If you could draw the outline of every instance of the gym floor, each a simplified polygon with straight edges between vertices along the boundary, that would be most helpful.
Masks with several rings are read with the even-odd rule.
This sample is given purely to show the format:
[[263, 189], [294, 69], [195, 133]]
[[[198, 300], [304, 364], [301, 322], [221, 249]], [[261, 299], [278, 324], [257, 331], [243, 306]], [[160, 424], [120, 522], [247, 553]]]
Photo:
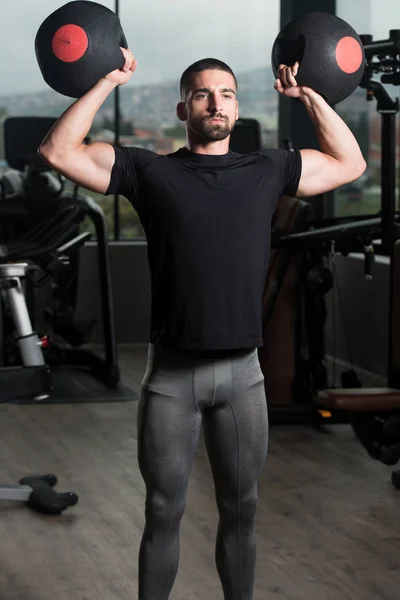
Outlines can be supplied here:
[[[17, 483], [20, 477], [39, 472], [55, 472], [59, 478], [58, 491], [76, 491], [80, 498], [79, 504], [59, 517], [42, 516], [21, 505], [5, 503], [0, 504], [0, 600], [133, 600], [137, 598], [137, 557], [143, 523], [144, 487], [136, 462], [136, 422], [137, 402], [103, 404], [39, 405], [0, 405], [0, 443], [2, 483]], [[393, 489], [390, 483], [391, 469], [369, 459], [348, 426], [336, 426], [323, 432], [295, 426], [271, 428], [269, 456], [260, 482], [257, 521], [258, 564], [254, 600], [266, 600], [277, 597], [284, 600], [398, 600], [400, 593], [398, 562], [400, 547], [400, 492]], [[214, 541], [217, 519], [211, 475], [203, 443], [199, 448], [189, 487], [187, 508], [181, 527], [181, 561], [171, 600], [222, 600], [222, 594], [214, 563]], [[120, 357], [124, 382], [138, 392], [146, 361], [146, 349], [121, 350]]]

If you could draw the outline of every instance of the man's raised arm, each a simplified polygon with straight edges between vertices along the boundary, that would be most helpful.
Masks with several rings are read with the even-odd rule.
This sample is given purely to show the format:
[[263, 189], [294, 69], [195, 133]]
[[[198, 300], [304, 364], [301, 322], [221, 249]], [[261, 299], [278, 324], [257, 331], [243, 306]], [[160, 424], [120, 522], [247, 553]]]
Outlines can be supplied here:
[[321, 150], [301, 149], [302, 163], [302, 171], [298, 189], [296, 196], [311, 197], [329, 191], [359, 178], [365, 170], [366, 164], [359, 145], [352, 132], [341, 118], [318, 93], [307, 87], [298, 86], [295, 77], [297, 73], [298, 66], [297, 62], [293, 67], [281, 66], [275, 88], [284, 95], [301, 99], [307, 111], [315, 126]]
[[70, 106], [60, 117], [47, 135], [38, 149], [38, 153], [44, 161], [71, 181], [85, 188], [96, 192], [105, 193], [108, 187], [115, 158], [113, 145], [100, 142], [85, 144], [84, 140], [89, 132], [96, 114], [106, 99], [116, 86], [127, 82], [136, 68], [136, 62], [131, 51], [121, 48], [125, 58], [125, 63], [122, 69], [118, 69], [100, 80], [85, 94]]

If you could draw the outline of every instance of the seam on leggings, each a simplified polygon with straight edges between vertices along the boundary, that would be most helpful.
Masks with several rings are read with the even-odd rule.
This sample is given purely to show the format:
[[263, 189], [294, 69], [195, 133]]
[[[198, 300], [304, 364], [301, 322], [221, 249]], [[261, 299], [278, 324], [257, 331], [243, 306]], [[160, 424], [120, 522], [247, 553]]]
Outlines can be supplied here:
[[[224, 591], [229, 594], [229, 598], [233, 597], [232, 584], [231, 578], [228, 573], [224, 565], [223, 569], [220, 573], [221, 581], [223, 585]], [[230, 407], [232, 415], [234, 420], [237, 437], [237, 444], [239, 449], [239, 440], [237, 423], [234, 412], [233, 406], [231, 402], [232, 394], [232, 390], [233, 386], [231, 384], [230, 389], [229, 397], [226, 404]], [[224, 535], [222, 530], [221, 534], [222, 538], [222, 546], [221, 550], [226, 558], [227, 554], [224, 542]], [[239, 568], [240, 592], [240, 596], [239, 600], [243, 598], [241, 573]], [[227, 407], [225, 406], [221, 406], [213, 409], [215, 413]], [[240, 567], [240, 529], [238, 528], [239, 532], [238, 536], [239, 540], [239, 565]], [[230, 362], [232, 377], [233, 381], [233, 373], [232, 358]], [[239, 481], [240, 485], [240, 470], [238, 465]], [[238, 458], [239, 466], [241, 461]], [[238, 450], [238, 456], [240, 454]], [[238, 494], [238, 499], [240, 496]]]
[[197, 412], [201, 415], [202, 413], [198, 405], [196, 400], [195, 389], [195, 372], [196, 364], [197, 363], [193, 362], [192, 369], [192, 392], [193, 402], [196, 408]]
[[[180, 465], [179, 476], [175, 493], [175, 495], [172, 507], [172, 511], [168, 528], [164, 546], [165, 550], [168, 543], [170, 530], [171, 530], [171, 523], [173, 518], [176, 501], [181, 482], [182, 478], [182, 464], [183, 460], [182, 445], [182, 437], [181, 439], [180, 458], [181, 456]], [[157, 591], [156, 600], [160, 599], [159, 598], [160, 588], [162, 583], [165, 571], [161, 569]], [[166, 553], [164, 550], [164, 556]]]
[[213, 407], [215, 403], [216, 392], [215, 385], [215, 362], [213, 362], [213, 395], [211, 405], [211, 407]]
[[[238, 546], [238, 561], [240, 593], [242, 599], [243, 597], [243, 588], [242, 575], [241, 562], [242, 564], [241, 555], [241, 548], [240, 525], [240, 488], [241, 482], [240, 459], [240, 444], [238, 428], [237, 422], [235, 414], [231, 400], [233, 384], [232, 383], [228, 404], [231, 410], [233, 417], [235, 425], [237, 440], [237, 446], [238, 450], [237, 459], [238, 479], [238, 483], [237, 510], [237, 524]], [[233, 379], [233, 367], [231, 359], [232, 375], [232, 381]]]

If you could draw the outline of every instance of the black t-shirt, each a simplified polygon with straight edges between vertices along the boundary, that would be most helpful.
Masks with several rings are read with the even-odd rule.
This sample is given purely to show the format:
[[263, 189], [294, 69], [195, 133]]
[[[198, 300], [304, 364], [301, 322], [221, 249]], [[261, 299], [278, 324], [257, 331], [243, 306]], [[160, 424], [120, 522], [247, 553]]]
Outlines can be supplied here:
[[[152, 297], [150, 342], [176, 349], [209, 350], [229, 350], [262, 347], [262, 297], [270, 250], [271, 219], [278, 201], [282, 195], [295, 196], [301, 173], [301, 156], [299, 151], [292, 152], [278, 149], [265, 150], [243, 155], [230, 151], [224, 155], [200, 155], [183, 148], [169, 155], [160, 155], [140, 148], [115, 146], [115, 159], [107, 194], [121, 194], [129, 200], [137, 212], [147, 237]], [[127, 277], [134, 277], [127, 264]]]

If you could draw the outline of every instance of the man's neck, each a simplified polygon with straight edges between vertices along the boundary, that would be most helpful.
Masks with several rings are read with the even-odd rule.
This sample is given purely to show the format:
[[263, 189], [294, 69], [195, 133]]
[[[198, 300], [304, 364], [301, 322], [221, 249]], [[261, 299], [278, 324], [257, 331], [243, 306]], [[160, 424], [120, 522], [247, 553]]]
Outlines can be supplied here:
[[208, 140], [207, 142], [195, 140], [191, 140], [188, 136], [185, 147], [191, 152], [199, 154], [210, 155], [226, 155], [229, 151], [229, 142], [230, 136], [224, 140], [209, 142]]

